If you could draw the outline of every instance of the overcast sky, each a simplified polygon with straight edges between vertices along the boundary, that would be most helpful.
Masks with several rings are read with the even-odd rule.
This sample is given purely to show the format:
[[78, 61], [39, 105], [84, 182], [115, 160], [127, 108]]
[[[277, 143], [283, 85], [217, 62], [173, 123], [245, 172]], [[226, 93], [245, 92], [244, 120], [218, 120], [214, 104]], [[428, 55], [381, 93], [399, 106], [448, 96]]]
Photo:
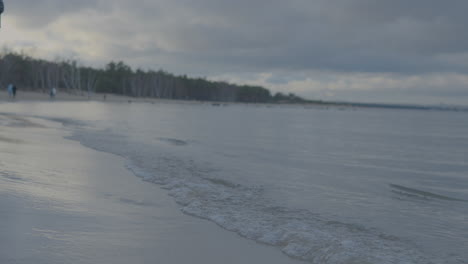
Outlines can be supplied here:
[[12, 49], [25, 51], [36, 57], [76, 59], [85, 65], [102, 66], [111, 60], [122, 60], [135, 68], [152, 69], [164, 69], [174, 73], [192, 76], [205, 76], [211, 79], [262, 85], [274, 91], [291, 92], [313, 99], [359, 101], [468, 104], [468, 0], [223, 0], [4, 0], [5, 7], [0, 34], [0, 45]]

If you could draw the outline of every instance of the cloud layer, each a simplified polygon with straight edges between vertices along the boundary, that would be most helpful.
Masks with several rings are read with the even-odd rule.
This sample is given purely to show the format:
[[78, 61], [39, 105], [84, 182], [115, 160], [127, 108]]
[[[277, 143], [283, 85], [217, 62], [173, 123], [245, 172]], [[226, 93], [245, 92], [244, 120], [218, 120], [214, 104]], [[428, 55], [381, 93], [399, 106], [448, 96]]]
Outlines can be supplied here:
[[[465, 74], [468, 70], [468, 17], [464, 13], [468, 8], [468, 2], [460, 0], [438, 1], [434, 0], [392, 1], [358, 0], [292, 0], [288, 1], [270, 0], [200, 0], [196, 1], [182, 0], [88, 0], [74, 1], [52, 0], [15, 0], [6, 3], [6, 12], [0, 37], [2, 43], [17, 49], [34, 50], [40, 57], [73, 56], [81, 59], [85, 63], [102, 64], [110, 60], [123, 60], [136, 67], [153, 68], [164, 68], [180, 74], [201, 75], [217, 78], [228, 77], [232, 80], [260, 83], [275, 89], [296, 90], [305, 95], [311, 94], [318, 89], [327, 90], [322, 94], [353, 94], [382, 94], [381, 90], [402, 92], [410, 90], [422, 96], [439, 97], [443, 94], [467, 95], [468, 85]], [[266, 80], [260, 76], [272, 76]], [[298, 90], [297, 85], [305, 87]]]

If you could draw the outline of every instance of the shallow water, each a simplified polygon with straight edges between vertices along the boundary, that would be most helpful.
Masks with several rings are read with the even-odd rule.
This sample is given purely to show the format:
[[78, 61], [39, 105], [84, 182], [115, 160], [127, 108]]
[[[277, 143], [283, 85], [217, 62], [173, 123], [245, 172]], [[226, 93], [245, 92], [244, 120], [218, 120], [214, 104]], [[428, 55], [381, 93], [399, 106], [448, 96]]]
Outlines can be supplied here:
[[147, 181], [159, 184], [177, 201], [185, 213], [212, 221], [224, 228], [249, 239], [278, 247], [287, 255], [315, 263], [461, 263], [468, 258], [466, 247], [468, 243], [468, 117], [467, 113], [405, 110], [363, 109], [341, 111], [337, 109], [306, 109], [298, 107], [270, 107], [242, 106], [214, 107], [210, 105], [144, 104], [46, 103], [3, 104], [0, 111], [40, 117], [63, 123], [73, 139], [89, 147], [119, 155], [127, 160], [129, 169]]
[[0, 263], [34, 264], [77, 263], [83, 264], [106, 263], [195, 263], [199, 264], [212, 263], [297, 263], [271, 248], [255, 244], [223, 231], [211, 223], [183, 215], [169, 196], [155, 185], [145, 183], [126, 170], [124, 159], [112, 155], [87, 149], [77, 142], [63, 139], [70, 132], [64, 131], [60, 123], [21, 117], [21, 125], [17, 115], [0, 115], [0, 211]]

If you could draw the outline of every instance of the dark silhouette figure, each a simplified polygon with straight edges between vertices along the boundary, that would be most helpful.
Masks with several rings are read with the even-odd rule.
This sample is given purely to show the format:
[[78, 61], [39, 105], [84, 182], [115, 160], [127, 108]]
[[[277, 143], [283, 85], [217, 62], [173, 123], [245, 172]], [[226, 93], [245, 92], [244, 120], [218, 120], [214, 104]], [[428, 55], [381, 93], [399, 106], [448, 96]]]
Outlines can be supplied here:
[[16, 96], [17, 89], [16, 85], [13, 85], [13, 98], [17, 97]]
[[56, 88], [55, 87], [51, 89], [49, 93], [51, 99], [54, 99], [57, 91], [56, 92]]
[[[3, 0], [0, 0], [0, 15], [3, 13], [4, 9], [4, 5]], [[1, 26], [1, 20], [0, 22], [0, 28]]]

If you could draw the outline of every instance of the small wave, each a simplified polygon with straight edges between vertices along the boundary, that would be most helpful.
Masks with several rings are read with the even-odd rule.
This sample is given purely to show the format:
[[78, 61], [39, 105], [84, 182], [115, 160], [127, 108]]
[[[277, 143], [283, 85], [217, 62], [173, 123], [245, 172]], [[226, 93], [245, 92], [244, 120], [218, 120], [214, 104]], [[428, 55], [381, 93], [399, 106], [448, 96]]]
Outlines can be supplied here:
[[408, 196], [411, 197], [427, 199], [436, 199], [450, 201], [456, 201], [467, 202], [467, 200], [460, 199], [446, 196], [432, 193], [430, 192], [425, 191], [407, 187], [400, 185], [394, 184], [390, 184], [388, 185], [392, 188], [392, 192], [402, 195]]
[[78, 127], [85, 126], [85, 123], [74, 119], [67, 118], [49, 117], [35, 116], [35, 117], [51, 121], [55, 122], [60, 123], [64, 126], [74, 126]]
[[145, 201], [139, 201], [127, 198], [119, 198], [119, 201], [123, 203], [132, 205], [141, 206], [152, 206], [153, 204], [149, 202]]
[[13, 173], [12, 172], [0, 171], [0, 177], [4, 178], [10, 181], [27, 181], [21, 177], [17, 176]]
[[158, 140], [168, 143], [169, 143], [176, 146], [184, 146], [188, 145], [188, 142], [183, 140], [172, 138], [158, 138]]
[[21, 117], [15, 114], [7, 113], [0, 113], [0, 124], [4, 126], [10, 127], [31, 128], [44, 128], [46, 127], [42, 125], [34, 122], [24, 117]]
[[208, 181], [214, 184], [217, 184], [222, 185], [226, 187], [233, 188], [240, 187], [240, 185], [238, 184], [233, 183], [222, 179], [210, 178], [204, 178]]

